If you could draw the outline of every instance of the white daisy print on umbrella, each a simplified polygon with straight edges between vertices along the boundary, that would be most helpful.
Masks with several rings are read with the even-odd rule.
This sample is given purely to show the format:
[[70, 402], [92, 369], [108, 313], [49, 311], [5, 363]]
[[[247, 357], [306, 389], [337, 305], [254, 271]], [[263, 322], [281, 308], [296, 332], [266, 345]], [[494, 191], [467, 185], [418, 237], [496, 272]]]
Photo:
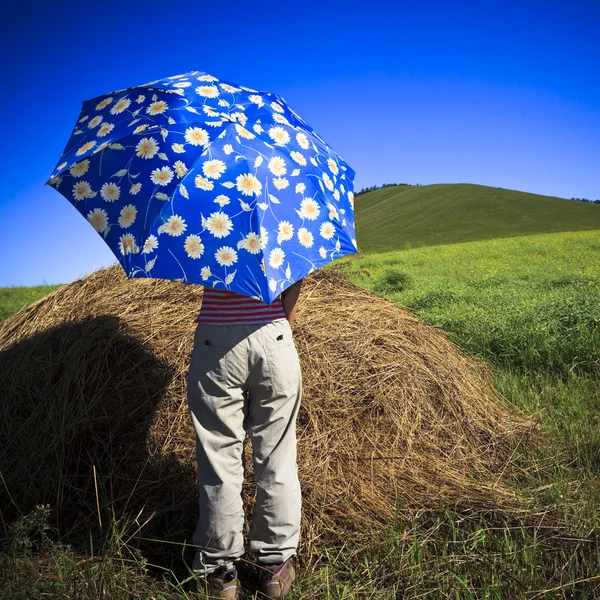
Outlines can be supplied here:
[[156, 115], [164, 113], [169, 109], [168, 104], [164, 101], [157, 101], [150, 104], [146, 109], [146, 113], [150, 115]]
[[279, 269], [283, 265], [285, 258], [285, 253], [282, 248], [276, 247], [271, 250], [269, 254], [269, 264], [272, 268]]
[[331, 172], [335, 175], [337, 175], [339, 171], [338, 167], [336, 163], [333, 159], [329, 158], [327, 162], [329, 168]]
[[159, 247], [158, 239], [154, 234], [150, 234], [144, 243], [142, 253], [148, 254]]
[[107, 106], [113, 101], [113, 97], [108, 97], [103, 100], [97, 104], [95, 108], [96, 110], [97, 111], [101, 110]]
[[197, 175], [194, 180], [195, 187], [207, 191], [211, 191], [214, 187], [214, 183], [207, 178], [200, 175]]
[[133, 204], [129, 204], [121, 209], [120, 215], [118, 221], [119, 225], [123, 228], [127, 228], [131, 226], [135, 221], [137, 213], [137, 209]]
[[298, 144], [302, 149], [307, 150], [309, 147], [309, 141], [307, 137], [304, 133], [297, 133], [296, 136], [296, 140]]
[[222, 207], [230, 203], [230, 201], [229, 197], [223, 194], [221, 194], [215, 198], [214, 201], [216, 203], [220, 206]]
[[279, 245], [283, 241], [288, 241], [292, 239], [294, 234], [294, 226], [288, 221], [280, 221], [278, 228], [278, 232], [277, 241]]
[[182, 178], [187, 172], [188, 170], [186, 166], [182, 161], [178, 160], [174, 164], [175, 171], [178, 178]]
[[120, 187], [115, 183], [105, 183], [100, 190], [100, 194], [103, 199], [108, 202], [113, 202], [118, 200], [120, 196]]
[[168, 185], [172, 180], [174, 176], [174, 172], [167, 166], [155, 169], [151, 173], [151, 181], [157, 185], [164, 186]]
[[266, 228], [262, 226], [261, 225], [260, 242], [261, 246], [261, 250], [263, 250], [267, 247], [269, 238], [268, 232]]
[[202, 108], [203, 112], [208, 116], [213, 117], [218, 117], [219, 113], [212, 109], [210, 106], [204, 105]]
[[244, 238], [238, 243], [238, 249], [242, 248], [246, 250], [252, 254], [257, 254], [261, 251], [260, 237], [257, 233], [251, 232]]
[[115, 126], [111, 123], [103, 123], [98, 130], [97, 135], [99, 137], [104, 137], [110, 133], [111, 133]]
[[139, 249], [136, 243], [135, 236], [132, 234], [128, 233], [123, 235], [119, 238], [119, 248], [122, 255], [135, 254], [139, 252]]
[[236, 186], [238, 191], [242, 194], [247, 196], [260, 195], [262, 188], [262, 183], [253, 175], [249, 173], [240, 175], [236, 179]]
[[331, 239], [335, 233], [335, 229], [334, 225], [330, 222], [325, 222], [321, 224], [319, 232], [322, 237], [327, 240]]
[[187, 225], [184, 219], [178, 215], [173, 215], [169, 217], [166, 223], [165, 223], [159, 227], [159, 233], [166, 233], [171, 236], [177, 237], [183, 234], [187, 228]]
[[238, 258], [237, 253], [233, 248], [226, 246], [219, 248], [215, 254], [215, 257], [219, 265], [227, 267], [232, 265], [236, 262]]
[[207, 86], [200, 86], [196, 88], [196, 93], [201, 96], [208, 98], [216, 98], [219, 94], [219, 89], [213, 85]]
[[110, 113], [113, 115], [121, 114], [123, 112], [130, 106], [131, 100], [127, 98], [122, 98], [110, 109]]
[[312, 198], [305, 198], [301, 201], [299, 215], [300, 213], [301, 218], [311, 220], [316, 220], [320, 213], [320, 209], [318, 203]]
[[245, 128], [240, 125], [236, 124], [236, 131], [240, 137], [244, 138], [245, 139], [254, 139], [256, 136]]
[[146, 159], [152, 159], [159, 151], [159, 146], [157, 141], [153, 138], [142, 138], [138, 143], [136, 147], [136, 155], [141, 158]]
[[214, 212], [206, 221], [207, 228], [212, 235], [218, 238], [222, 238], [228, 236], [231, 232], [233, 225], [231, 220], [227, 214], [223, 212]]
[[94, 147], [97, 143], [95, 141], [91, 141], [84, 144], [77, 150], [76, 155], [76, 156], [80, 156], [84, 154]]
[[290, 124], [288, 120], [283, 116], [279, 114], [274, 114], [273, 116], [273, 120], [278, 123], [287, 125], [289, 126]]
[[323, 180], [327, 189], [330, 191], [333, 191], [334, 187], [333, 183], [331, 179], [327, 173], [323, 173]]
[[207, 178], [219, 179], [226, 169], [225, 163], [220, 160], [217, 159], [204, 162], [202, 166], [202, 170], [204, 174]]
[[313, 244], [314, 238], [312, 233], [305, 227], [301, 227], [298, 231], [298, 239], [301, 245], [309, 249]]
[[96, 127], [100, 124], [103, 119], [102, 115], [98, 115], [91, 119], [88, 123], [88, 128], [92, 129]]
[[204, 146], [208, 145], [210, 139], [209, 135], [207, 131], [199, 127], [192, 127], [185, 130], [185, 141], [190, 144], [194, 146], [198, 146], [200, 145]]
[[289, 180], [285, 178], [274, 178], [273, 181], [273, 185], [277, 188], [275, 189], [281, 190], [286, 189], [289, 185]]
[[101, 232], [105, 231], [107, 227], [108, 223], [108, 213], [103, 209], [97, 208], [87, 214], [87, 218], [88, 222], [93, 226], [96, 231]]
[[277, 145], [285, 145], [290, 141], [290, 137], [288, 132], [284, 128], [280, 126], [271, 127], [268, 132], [269, 135], [275, 143]]
[[71, 166], [69, 170], [70, 174], [75, 178], [80, 177], [88, 172], [90, 162], [86, 159]]
[[305, 158], [301, 153], [296, 151], [292, 151], [290, 154], [291, 158], [296, 162], [302, 166], [306, 166], [307, 162]]
[[197, 259], [201, 257], [204, 251], [204, 246], [201, 241], [199, 236], [194, 234], [190, 234], [186, 239], [184, 244], [184, 248], [187, 254], [190, 258]]
[[327, 207], [329, 210], [329, 219], [334, 220], [339, 220], [339, 216], [338, 212], [336, 208], [333, 204], [329, 203], [328, 202]]
[[268, 164], [268, 167], [272, 174], [276, 176], [276, 177], [280, 177], [286, 174], [287, 170], [285, 161], [282, 157], [276, 156], [271, 158]]

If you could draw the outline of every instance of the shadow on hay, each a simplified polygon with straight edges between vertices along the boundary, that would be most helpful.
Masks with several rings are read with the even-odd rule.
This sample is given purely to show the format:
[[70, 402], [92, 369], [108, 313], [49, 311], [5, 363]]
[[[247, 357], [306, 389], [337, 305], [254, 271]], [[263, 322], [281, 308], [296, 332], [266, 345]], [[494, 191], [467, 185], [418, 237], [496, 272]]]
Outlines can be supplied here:
[[[160, 359], [132, 334], [118, 317], [105, 315], [51, 328], [17, 342], [0, 352], [0, 385], [3, 411], [0, 435], [3, 442], [0, 452], [0, 515], [5, 531], [15, 519], [32, 511], [37, 504], [49, 504], [52, 512], [50, 524], [58, 530], [59, 539], [78, 552], [90, 553], [90, 531], [96, 553], [112, 519], [122, 519], [126, 516], [130, 524], [127, 533], [133, 534], [138, 527], [132, 520], [139, 514], [138, 526], [154, 515], [132, 541], [149, 561], [164, 565], [172, 559], [181, 559], [181, 540], [190, 539], [197, 512], [197, 485], [194, 465], [182, 463], [174, 454], [159, 457], [150, 455], [147, 440], [155, 409], [175, 375], [173, 367]], [[177, 542], [171, 546], [149, 541], [154, 539]]]

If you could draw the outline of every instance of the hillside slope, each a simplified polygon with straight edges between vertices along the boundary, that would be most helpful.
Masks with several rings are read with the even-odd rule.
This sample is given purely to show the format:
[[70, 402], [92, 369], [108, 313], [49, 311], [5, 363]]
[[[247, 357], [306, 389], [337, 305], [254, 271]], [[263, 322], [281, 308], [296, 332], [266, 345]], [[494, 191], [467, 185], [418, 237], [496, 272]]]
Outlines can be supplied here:
[[542, 233], [600, 229], [600, 205], [473, 184], [435, 184], [426, 186], [397, 186], [387, 187], [362, 194], [356, 198], [356, 224], [358, 247], [361, 252], [381, 252], [402, 249], [409, 243], [413, 247], [447, 244]]

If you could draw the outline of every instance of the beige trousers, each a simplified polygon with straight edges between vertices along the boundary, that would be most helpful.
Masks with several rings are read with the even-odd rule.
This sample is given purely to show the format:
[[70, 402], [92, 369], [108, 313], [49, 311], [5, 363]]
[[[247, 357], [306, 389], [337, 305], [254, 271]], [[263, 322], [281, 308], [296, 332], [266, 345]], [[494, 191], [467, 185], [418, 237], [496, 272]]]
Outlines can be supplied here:
[[188, 404], [196, 436], [196, 452], [199, 482], [199, 517], [192, 541], [198, 550], [192, 568], [200, 574], [208, 574], [224, 563], [229, 567], [244, 554], [243, 530], [244, 514], [241, 492], [244, 475], [243, 464], [243, 442], [247, 431], [252, 442], [254, 475], [257, 493], [249, 537], [250, 550], [261, 564], [281, 563], [296, 553], [299, 539], [301, 508], [301, 495], [296, 463], [296, 420], [301, 400], [302, 383], [300, 365], [288, 320], [280, 320], [264, 324], [212, 325], [199, 323], [196, 330], [187, 386]]

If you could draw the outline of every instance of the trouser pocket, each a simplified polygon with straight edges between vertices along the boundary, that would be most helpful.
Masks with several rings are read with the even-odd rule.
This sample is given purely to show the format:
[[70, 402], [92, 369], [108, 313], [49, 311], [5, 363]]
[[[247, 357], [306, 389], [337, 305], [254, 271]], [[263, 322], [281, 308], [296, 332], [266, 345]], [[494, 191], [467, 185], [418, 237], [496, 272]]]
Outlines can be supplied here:
[[195, 336], [190, 368], [200, 382], [204, 380], [220, 384], [226, 384], [228, 380], [228, 370], [229, 356], [231, 348], [228, 345], [224, 344], [213, 335], [199, 327], [196, 332]]
[[275, 393], [282, 393], [293, 389], [298, 386], [298, 382], [300, 375], [300, 365], [297, 350], [292, 335], [291, 327], [282, 327], [269, 334], [267, 338], [264, 342], [264, 346], [267, 370], [271, 386]]

